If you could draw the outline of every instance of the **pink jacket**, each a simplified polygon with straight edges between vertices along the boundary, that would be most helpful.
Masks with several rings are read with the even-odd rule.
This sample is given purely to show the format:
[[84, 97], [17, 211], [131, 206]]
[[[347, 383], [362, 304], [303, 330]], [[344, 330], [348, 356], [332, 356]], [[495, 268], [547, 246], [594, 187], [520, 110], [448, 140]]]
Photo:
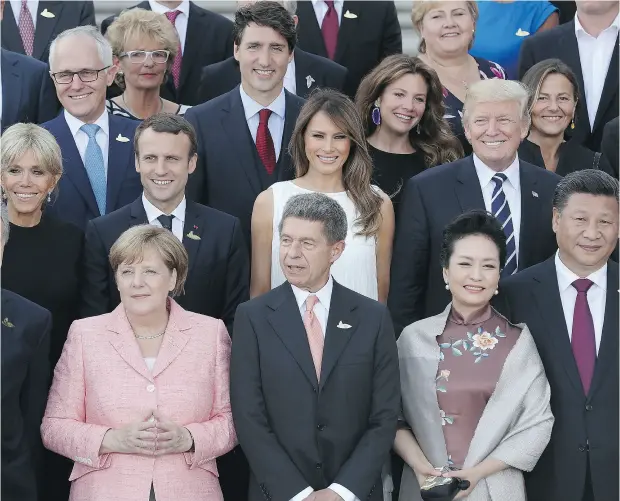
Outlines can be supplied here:
[[[76, 321], [72, 325], [61, 357], [57, 365], [41, 429], [44, 446], [76, 462], [71, 475], [71, 501], [148, 501], [152, 483], [157, 501], [222, 501], [215, 459], [235, 447], [236, 439], [229, 398], [229, 376], [230, 338], [222, 321], [186, 311], [172, 300], [169, 323], [152, 373], [148, 370], [121, 304], [111, 313]], [[157, 409], [179, 425], [186, 426], [194, 438], [195, 452], [154, 457], [145, 455], [112, 453], [99, 456], [98, 452], [106, 430], [149, 418], [153, 409]]]

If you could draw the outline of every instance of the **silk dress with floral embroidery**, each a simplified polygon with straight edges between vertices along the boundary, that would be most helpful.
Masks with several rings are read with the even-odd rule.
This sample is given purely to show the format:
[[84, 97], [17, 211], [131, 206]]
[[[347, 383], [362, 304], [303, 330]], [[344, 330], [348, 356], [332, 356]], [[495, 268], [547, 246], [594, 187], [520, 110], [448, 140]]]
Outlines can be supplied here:
[[478, 423], [499, 379], [506, 359], [519, 337], [520, 329], [511, 325], [490, 307], [486, 306], [465, 323], [463, 318], [452, 308], [443, 333], [436, 338], [440, 348], [440, 358], [436, 380], [437, 397], [446, 447], [451, 465], [461, 468], [465, 460]]

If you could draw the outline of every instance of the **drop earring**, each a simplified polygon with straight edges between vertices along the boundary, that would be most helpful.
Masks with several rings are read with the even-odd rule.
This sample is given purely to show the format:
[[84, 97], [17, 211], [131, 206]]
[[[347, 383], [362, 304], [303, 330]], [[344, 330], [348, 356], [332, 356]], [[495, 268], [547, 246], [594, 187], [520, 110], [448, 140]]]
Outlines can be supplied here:
[[574, 118], [573, 120], [572, 118], [570, 126], [571, 130], [574, 130], [575, 128]]
[[420, 124], [418, 121], [417, 128], [417, 133], [419, 136], [420, 132]]
[[371, 116], [373, 123], [377, 126], [381, 124], [381, 116], [379, 107], [376, 104], [371, 113]]
[[51, 201], [51, 192], [48, 192], [47, 199], [47, 203], [50, 203]]

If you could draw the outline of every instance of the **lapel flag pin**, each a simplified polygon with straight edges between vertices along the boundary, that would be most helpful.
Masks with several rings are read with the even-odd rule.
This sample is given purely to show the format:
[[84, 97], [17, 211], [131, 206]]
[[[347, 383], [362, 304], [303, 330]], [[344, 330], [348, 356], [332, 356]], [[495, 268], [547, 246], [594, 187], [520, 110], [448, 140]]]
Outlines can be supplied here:
[[311, 75], [306, 76], [307, 88], [310, 88], [315, 81]]
[[41, 16], [50, 19], [55, 18], [55, 15], [47, 10], [48, 9], [44, 9], [41, 13]]
[[344, 323], [341, 321], [340, 321], [337, 326], [337, 328], [342, 329], [347, 329], [351, 328], [351, 325]]
[[532, 192], [532, 196], [536, 198], [540, 197], [539, 196], [537, 192], [533, 191]]
[[348, 10], [347, 10], [344, 15], [345, 18], [352, 19], [356, 19], [358, 16], [356, 14], [352, 13]]
[[116, 141], [125, 143], [130, 141], [129, 138], [123, 136], [119, 133], [117, 137], [116, 136]]

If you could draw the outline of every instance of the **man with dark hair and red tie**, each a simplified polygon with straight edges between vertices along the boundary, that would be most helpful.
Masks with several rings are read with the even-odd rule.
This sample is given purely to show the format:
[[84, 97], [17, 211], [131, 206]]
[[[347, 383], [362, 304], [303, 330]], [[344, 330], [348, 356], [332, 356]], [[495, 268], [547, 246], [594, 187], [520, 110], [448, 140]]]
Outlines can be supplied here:
[[553, 227], [559, 248], [555, 256], [500, 282], [498, 304], [512, 321], [526, 323], [535, 339], [551, 388], [551, 404], [555, 422], [550, 442], [532, 473], [526, 477], [527, 498], [531, 501], [602, 501], [619, 499], [618, 477], [619, 465], [619, 320], [619, 266], [609, 258], [617, 243], [619, 231], [619, 181], [601, 170], [582, 170], [568, 175], [558, 183], [553, 200]]
[[278, 2], [262, 1], [239, 8], [235, 14], [234, 27], [234, 57], [239, 63], [242, 83], [231, 91], [203, 104], [189, 109], [185, 117], [195, 128], [198, 139], [198, 161], [196, 169], [189, 179], [187, 190], [188, 198], [228, 213], [239, 218], [249, 248], [250, 244], [251, 215], [256, 197], [275, 182], [293, 179], [294, 170], [287, 149], [303, 100], [287, 91], [282, 84], [296, 44], [296, 30], [293, 16]]

